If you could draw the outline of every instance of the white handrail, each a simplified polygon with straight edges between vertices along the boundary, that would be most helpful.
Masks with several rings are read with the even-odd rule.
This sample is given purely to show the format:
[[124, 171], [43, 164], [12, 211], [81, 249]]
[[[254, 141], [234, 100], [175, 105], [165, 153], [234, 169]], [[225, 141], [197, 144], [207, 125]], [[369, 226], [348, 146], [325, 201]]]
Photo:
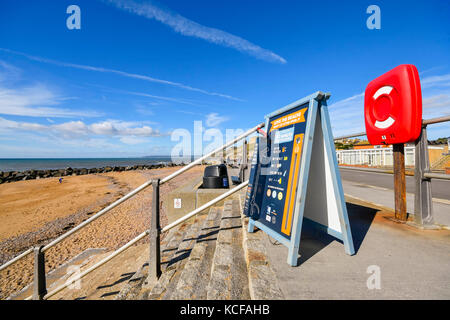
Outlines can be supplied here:
[[253, 133], [259, 129], [265, 126], [265, 125], [266, 124], [262, 123], [244, 133], [236, 138], [206, 155], [203, 156], [194, 161], [177, 171], [164, 178], [160, 181], [160, 185], [174, 178], [180, 174], [188, 170], [192, 167], [196, 165], [211, 156], [224, 149], [225, 149]]
[[[61, 291], [76, 281], [77, 281], [98, 268], [112, 259], [119, 254], [124, 251], [137, 242], [149, 234], [150, 230], [147, 230], [111, 254], [95, 264], [86, 270], [82, 272], [77, 276], [68, 280], [63, 284], [46, 294], [42, 299], [47, 299], [53, 296]], [[205, 204], [189, 213], [165, 227], [160, 231], [165, 232], [178, 225], [188, 219], [208, 208], [212, 206], [218, 202], [240, 190], [248, 185], [248, 180]], [[33, 296], [30, 296], [24, 300], [31, 300]]]
[[101, 216], [138, 193], [143, 190], [151, 184], [151, 180], [143, 184], [126, 195], [100, 211], [96, 214], [82, 223], [76, 227], [65, 233], [42, 248], [43, 252], [47, 250], [58, 243], [85, 226], [89, 224]]
[[234, 188], [212, 200], [182, 217], [172, 223], [168, 225], [162, 229], [162, 233], [167, 231], [188, 219], [202, 211], [208, 208], [232, 194], [238, 191], [248, 185], [248, 180], [247, 180]]
[[21, 259], [32, 252], [33, 252], [33, 248], [29, 248], [29, 249], [25, 251], [19, 255], [0, 266], [0, 271], [7, 268], [10, 265]]
[[43, 298], [47, 299], [61, 291], [68, 286], [77, 281], [88, 274], [112, 259], [119, 254], [124, 251], [137, 242], [149, 234], [149, 230], [142, 233], [110, 255], [106, 257], [92, 266], [86, 270], [82, 272], [76, 277], [67, 281], [62, 285], [53, 290], [45, 295]]
[[[153, 182], [151, 180], [146, 182], [126, 195], [100, 211], [93, 216], [82, 223], [49, 243], [42, 248], [43, 253], [44, 252], [66, 238], [92, 222], [101, 216], [146, 188]], [[172, 179], [196, 165], [205, 159], [218, 152], [225, 149], [253, 133], [264, 126], [266, 124], [262, 123], [253, 128], [227, 143], [206, 155], [192, 162], [161, 180], [160, 185]], [[0, 266], [0, 271], [6, 268], [34, 251], [32, 247], [11, 260]]]

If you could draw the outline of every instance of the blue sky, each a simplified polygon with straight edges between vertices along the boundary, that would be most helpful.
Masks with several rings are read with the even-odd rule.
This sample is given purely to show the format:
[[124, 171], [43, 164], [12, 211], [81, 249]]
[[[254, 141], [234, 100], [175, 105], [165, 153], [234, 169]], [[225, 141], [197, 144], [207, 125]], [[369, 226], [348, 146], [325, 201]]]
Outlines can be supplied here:
[[[262, 121], [265, 115], [289, 103], [319, 90], [332, 93], [329, 106], [334, 136], [363, 131], [363, 93], [368, 82], [400, 64], [409, 63], [416, 65], [421, 76], [425, 118], [450, 114], [450, 3], [446, 1], [242, 1], [197, 0], [164, 2], [115, 0], [38, 1], [4, 0], [0, 5], [0, 157], [119, 157], [153, 155], [168, 155], [176, 142], [171, 140], [171, 133], [179, 127], [193, 132], [194, 121], [202, 121], [205, 128], [230, 129], [247, 129]], [[77, 4], [81, 10], [81, 30], [69, 30], [66, 26], [67, 6]], [[369, 30], [366, 26], [367, 6], [377, 4], [381, 10], [381, 30]], [[429, 139], [450, 136], [450, 125], [443, 124], [429, 127]]]

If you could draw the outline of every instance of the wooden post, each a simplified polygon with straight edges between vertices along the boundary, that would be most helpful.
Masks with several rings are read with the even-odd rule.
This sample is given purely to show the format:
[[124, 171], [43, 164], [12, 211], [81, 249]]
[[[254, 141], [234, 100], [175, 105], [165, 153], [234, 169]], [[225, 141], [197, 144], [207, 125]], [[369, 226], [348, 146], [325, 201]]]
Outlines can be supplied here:
[[405, 169], [404, 150], [404, 144], [394, 144], [393, 147], [394, 169], [394, 179], [395, 201], [395, 219], [401, 221], [407, 221], [406, 191]]

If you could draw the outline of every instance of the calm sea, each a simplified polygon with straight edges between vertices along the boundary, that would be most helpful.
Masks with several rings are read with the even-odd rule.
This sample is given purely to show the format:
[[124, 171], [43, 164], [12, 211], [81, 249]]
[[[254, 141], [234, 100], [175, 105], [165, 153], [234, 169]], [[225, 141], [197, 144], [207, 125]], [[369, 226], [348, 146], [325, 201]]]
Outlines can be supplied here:
[[53, 159], [0, 159], [0, 171], [19, 171], [32, 170], [61, 169], [69, 167], [74, 168], [98, 168], [108, 166], [124, 166], [141, 165], [172, 162], [171, 158], [168, 156], [154, 156], [156, 157], [136, 158], [69, 158], [65, 159], [61, 158]]

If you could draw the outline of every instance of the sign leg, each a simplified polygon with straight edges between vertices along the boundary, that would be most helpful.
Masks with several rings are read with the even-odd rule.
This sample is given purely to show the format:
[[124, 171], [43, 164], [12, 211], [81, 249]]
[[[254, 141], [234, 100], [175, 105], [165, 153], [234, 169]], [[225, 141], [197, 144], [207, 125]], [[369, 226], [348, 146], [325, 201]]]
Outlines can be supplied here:
[[249, 218], [248, 228], [248, 232], [251, 233], [253, 233], [255, 230], [255, 225], [253, 219]]
[[289, 246], [288, 253], [288, 257], [287, 262], [290, 266], [294, 267], [298, 266], [299, 254], [299, 246], [293, 245], [295, 246]]
[[336, 200], [336, 204], [340, 220], [342, 237], [346, 254], [351, 255], [355, 254], [353, 239], [350, 225], [348, 215], [343, 187], [335, 151], [334, 141], [331, 129], [331, 120], [330, 122], [326, 101], [322, 101], [321, 108], [320, 118], [322, 126], [323, 139], [325, 146], [328, 165], [330, 169], [334, 194]]

